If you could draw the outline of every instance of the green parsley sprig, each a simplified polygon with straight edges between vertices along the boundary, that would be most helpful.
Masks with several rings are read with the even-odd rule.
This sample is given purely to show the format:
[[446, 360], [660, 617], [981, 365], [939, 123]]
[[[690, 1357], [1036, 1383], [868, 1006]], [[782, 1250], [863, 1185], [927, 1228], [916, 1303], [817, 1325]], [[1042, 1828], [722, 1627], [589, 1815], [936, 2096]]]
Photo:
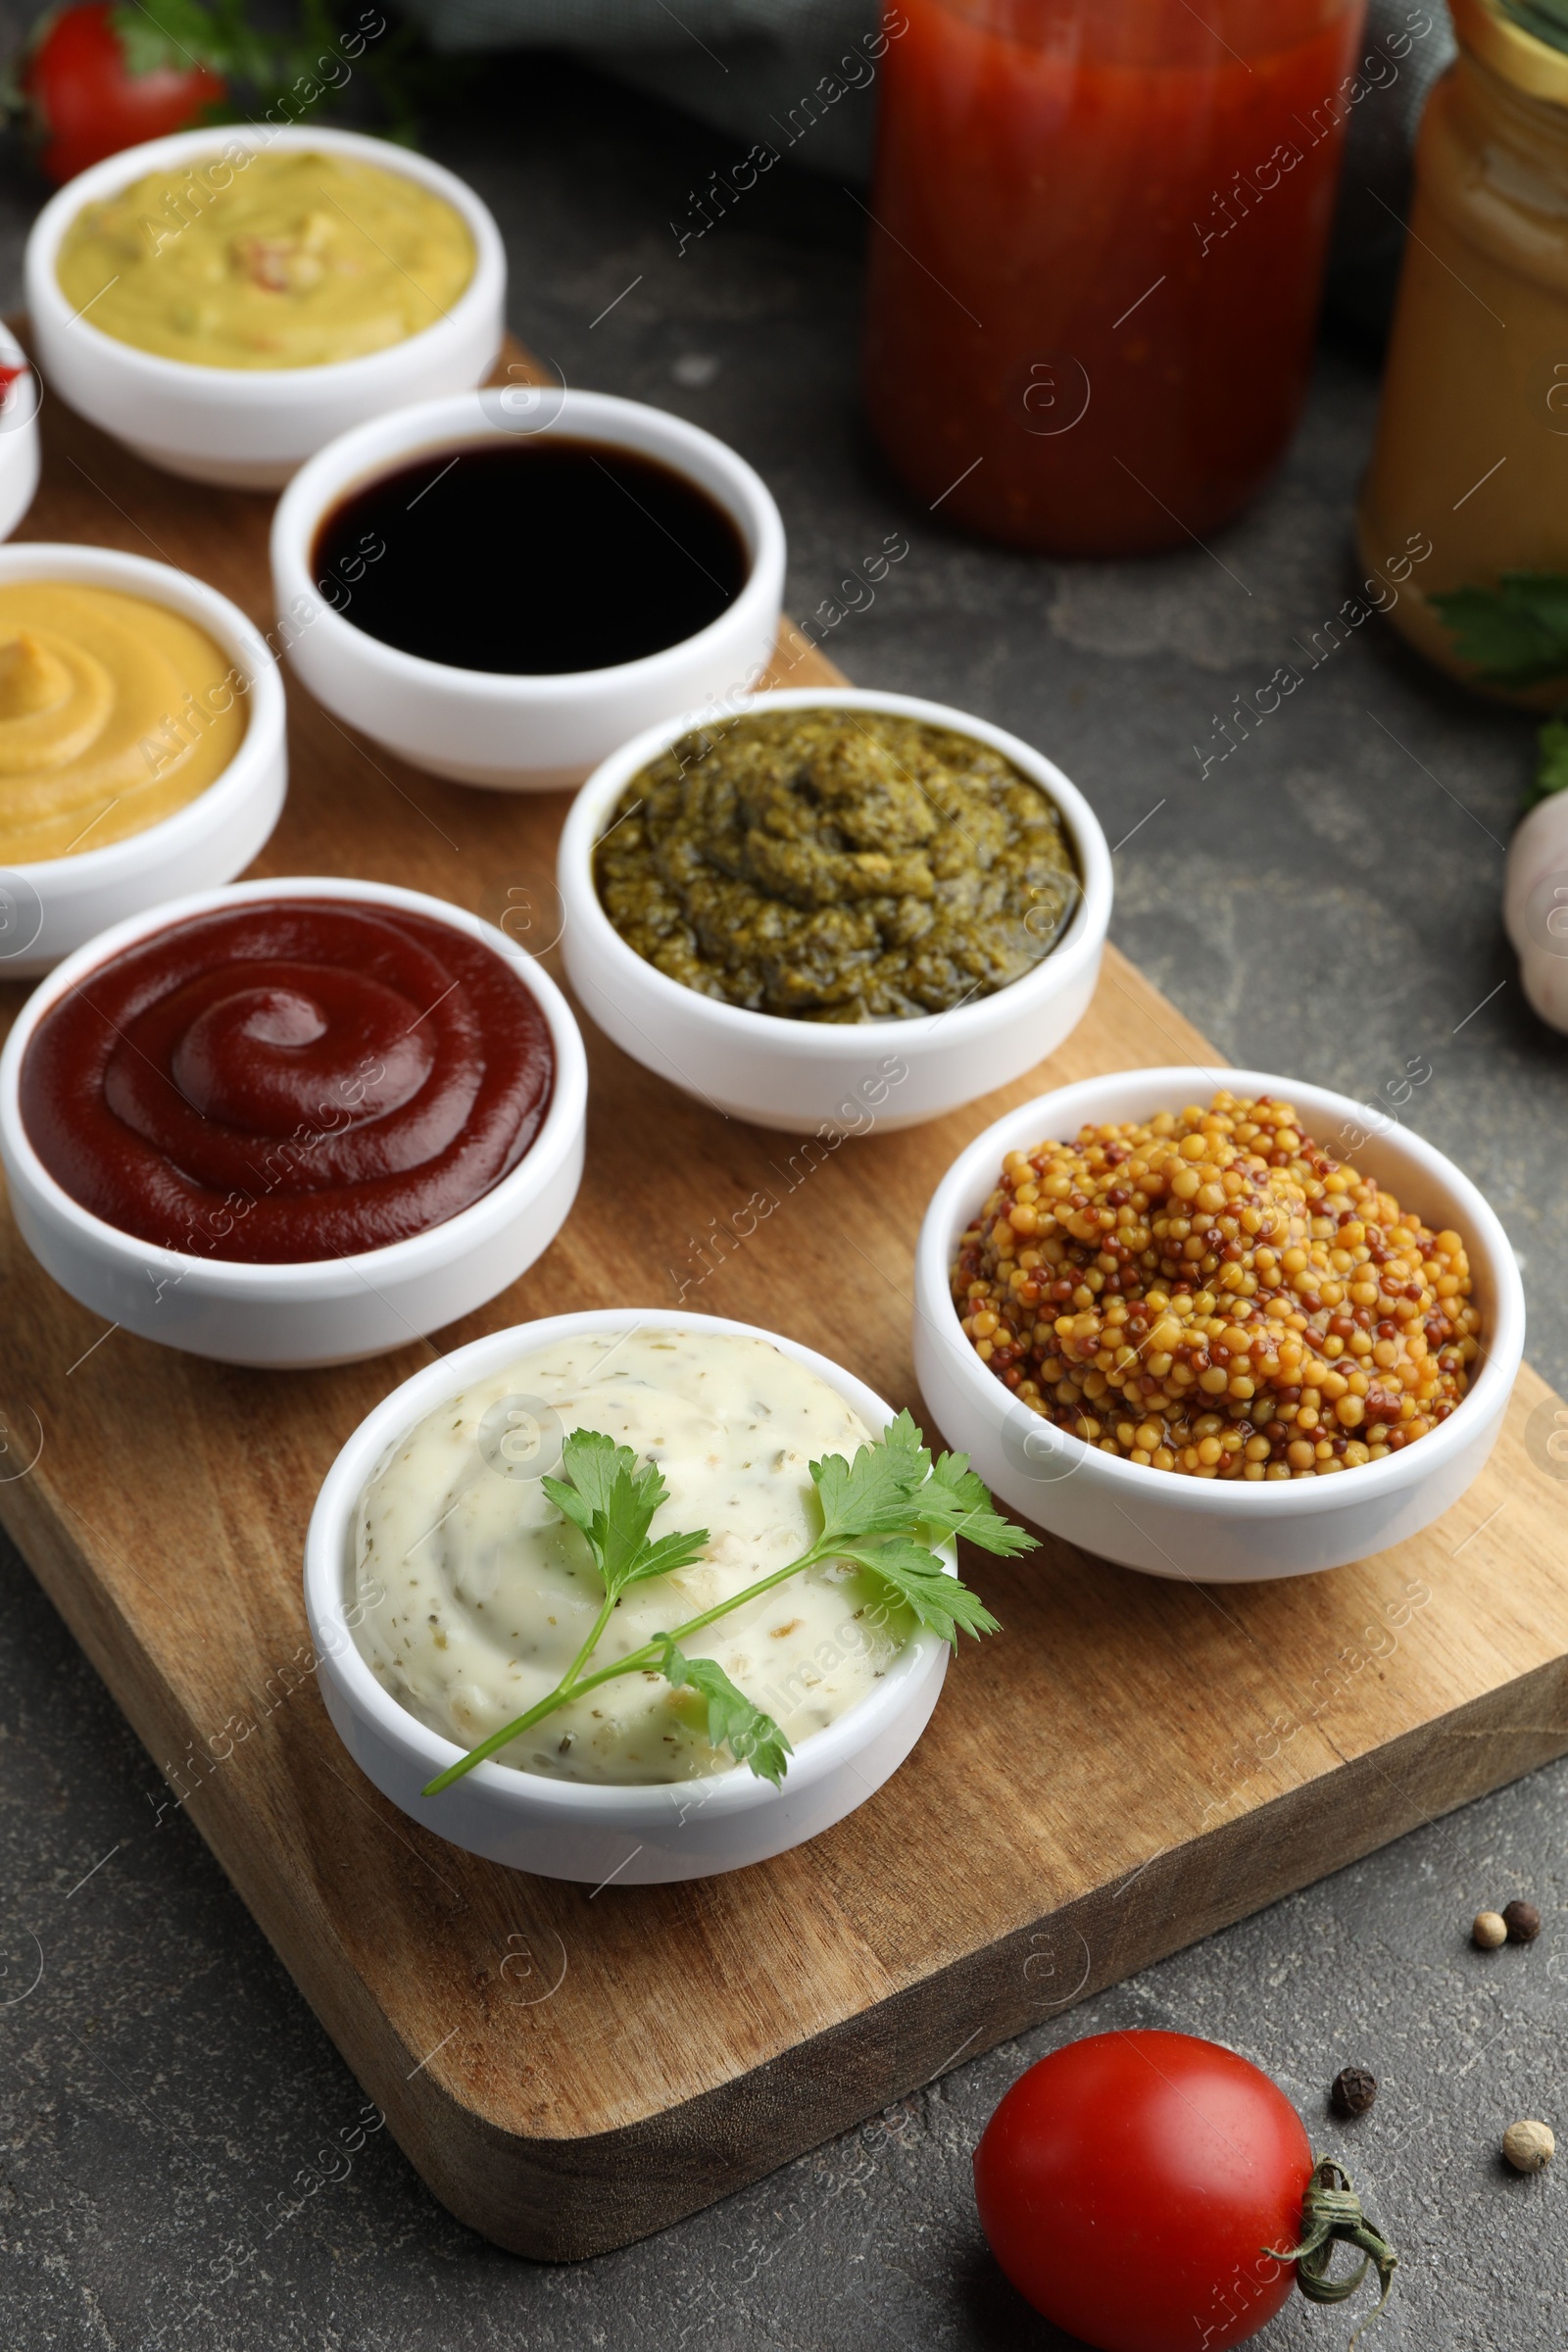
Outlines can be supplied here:
[[921, 1626], [956, 1646], [959, 1630], [975, 1638], [1001, 1629], [978, 1595], [948, 1572], [932, 1545], [961, 1536], [988, 1552], [1006, 1558], [1034, 1548], [1034, 1539], [1000, 1515], [966, 1456], [943, 1453], [934, 1463], [917, 1426], [904, 1410], [878, 1441], [859, 1447], [852, 1461], [832, 1454], [808, 1465], [822, 1514], [822, 1530], [803, 1554], [730, 1597], [655, 1637], [612, 1664], [594, 1669], [592, 1659], [619, 1597], [630, 1586], [694, 1563], [710, 1541], [707, 1529], [650, 1539], [651, 1520], [668, 1495], [661, 1471], [598, 1431], [576, 1430], [564, 1441], [561, 1477], [543, 1477], [543, 1492], [583, 1536], [604, 1588], [603, 1601], [581, 1649], [555, 1690], [433, 1779], [422, 1792], [434, 1796], [526, 1731], [570, 1701], [616, 1678], [654, 1672], [676, 1689], [690, 1689], [706, 1701], [709, 1740], [777, 1788], [785, 1775], [791, 1744], [776, 1722], [747, 1699], [713, 1659], [688, 1657], [679, 1645], [779, 1584], [829, 1562], [850, 1561], [879, 1579]]
[[253, 108], [270, 120], [278, 108], [290, 123], [342, 113], [351, 81], [369, 93], [380, 133], [399, 144], [417, 145], [425, 107], [462, 89], [470, 70], [467, 62], [432, 56], [417, 25], [406, 17], [390, 18], [377, 6], [366, 5], [353, 19], [345, 14], [345, 0], [295, 0], [291, 23], [253, 23], [249, 0], [118, 0], [112, 17], [131, 75], [203, 65], [223, 78], [229, 95], [204, 111], [204, 122], [254, 121]]
[[[1559, 682], [1568, 687], [1568, 574], [1521, 570], [1502, 573], [1497, 588], [1470, 586], [1433, 594], [1431, 600], [1453, 638], [1458, 658], [1475, 665], [1481, 682], [1515, 692]], [[1538, 730], [1538, 762], [1525, 805], [1527, 808], [1568, 786], [1568, 728], [1561, 710]], [[1568, 46], [1568, 0], [1560, 0], [1564, 46]]]
[[1496, 587], [1462, 586], [1452, 591], [1433, 593], [1431, 601], [1453, 637], [1459, 659], [1475, 664], [1484, 682], [1518, 691], [1568, 678], [1568, 574], [1532, 571], [1503, 572]]

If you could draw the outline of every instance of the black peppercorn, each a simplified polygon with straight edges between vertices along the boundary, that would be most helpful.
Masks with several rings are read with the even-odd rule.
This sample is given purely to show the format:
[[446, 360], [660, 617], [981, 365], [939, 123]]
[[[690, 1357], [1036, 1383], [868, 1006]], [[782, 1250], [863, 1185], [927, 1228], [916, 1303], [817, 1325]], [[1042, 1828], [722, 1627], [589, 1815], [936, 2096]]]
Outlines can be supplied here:
[[1330, 2102], [1335, 2114], [1345, 2118], [1357, 2117], [1367, 2112], [1374, 2103], [1378, 2088], [1375, 2077], [1366, 2069], [1351, 2067], [1344, 2070], [1337, 2076], [1331, 2089]]
[[1508, 1939], [1518, 1943], [1534, 1942], [1541, 1931], [1541, 1918], [1538, 1908], [1517, 1898], [1506, 1905], [1501, 1915], [1507, 1930]]

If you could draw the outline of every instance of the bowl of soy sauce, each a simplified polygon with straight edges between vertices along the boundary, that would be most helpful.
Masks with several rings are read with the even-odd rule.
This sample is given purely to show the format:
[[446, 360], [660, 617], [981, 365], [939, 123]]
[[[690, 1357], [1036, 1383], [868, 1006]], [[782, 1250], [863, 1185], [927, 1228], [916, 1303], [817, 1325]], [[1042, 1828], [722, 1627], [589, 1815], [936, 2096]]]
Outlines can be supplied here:
[[783, 521], [761, 477], [726, 444], [668, 413], [609, 395], [513, 384], [397, 410], [331, 442], [299, 471], [277, 504], [270, 546], [279, 640], [299, 676], [329, 711], [395, 755], [445, 778], [508, 791], [575, 786], [614, 748], [644, 727], [751, 693], [761, 683], [777, 640], [785, 561]]

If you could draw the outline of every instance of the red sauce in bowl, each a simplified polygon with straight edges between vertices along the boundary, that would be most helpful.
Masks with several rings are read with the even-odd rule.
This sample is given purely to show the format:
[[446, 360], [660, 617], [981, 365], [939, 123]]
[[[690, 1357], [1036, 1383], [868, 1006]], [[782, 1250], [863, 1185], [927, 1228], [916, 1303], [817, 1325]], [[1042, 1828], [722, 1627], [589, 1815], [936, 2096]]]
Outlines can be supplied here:
[[42, 1016], [24, 1055], [20, 1087], [23, 1125], [44, 1165], [75, 1202], [129, 1235], [179, 1251], [255, 1262], [302, 1262], [374, 1250], [441, 1224], [484, 1196], [526, 1154], [551, 1101], [555, 1059], [546, 1015], [521, 980], [484, 944], [451, 925], [376, 903], [282, 899], [240, 904], [176, 923], [93, 969]]

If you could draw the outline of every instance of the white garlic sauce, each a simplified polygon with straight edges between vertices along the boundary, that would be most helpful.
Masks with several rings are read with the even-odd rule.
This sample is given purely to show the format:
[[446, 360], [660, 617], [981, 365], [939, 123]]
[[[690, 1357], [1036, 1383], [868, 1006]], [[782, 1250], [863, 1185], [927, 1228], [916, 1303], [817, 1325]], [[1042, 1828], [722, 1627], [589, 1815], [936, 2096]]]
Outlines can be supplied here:
[[[822, 1524], [808, 1464], [830, 1452], [852, 1458], [870, 1433], [832, 1387], [765, 1341], [716, 1333], [635, 1328], [561, 1341], [515, 1360], [431, 1412], [391, 1448], [360, 1498], [348, 1597], [357, 1645], [384, 1688], [421, 1723], [469, 1748], [554, 1690], [586, 1640], [605, 1593], [586, 1540], [546, 1496], [538, 1473], [560, 1474], [560, 1440], [576, 1428], [598, 1430], [660, 1467], [668, 1491], [649, 1534], [710, 1530], [701, 1559], [623, 1592], [594, 1654], [594, 1667], [609, 1664], [799, 1556]], [[775, 1718], [795, 1747], [864, 1696], [912, 1635], [913, 1620], [877, 1580], [846, 1563], [828, 1563], [783, 1583], [682, 1643], [686, 1655], [715, 1658], [746, 1696]], [[707, 1741], [705, 1701], [652, 1674], [635, 1673], [574, 1699], [499, 1751], [498, 1762], [564, 1780], [626, 1785], [672, 1783], [734, 1768], [729, 1751]]]

